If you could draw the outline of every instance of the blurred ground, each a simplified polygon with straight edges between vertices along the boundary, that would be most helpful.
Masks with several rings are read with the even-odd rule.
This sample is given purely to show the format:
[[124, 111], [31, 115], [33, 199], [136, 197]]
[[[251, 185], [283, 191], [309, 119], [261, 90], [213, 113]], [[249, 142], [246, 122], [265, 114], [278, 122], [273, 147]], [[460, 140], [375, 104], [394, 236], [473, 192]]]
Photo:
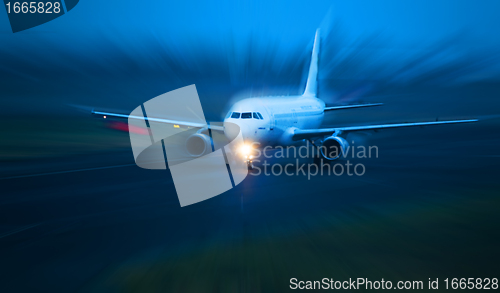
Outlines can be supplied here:
[[2, 138], [0, 146], [0, 161], [7, 162], [12, 162], [44, 158], [71, 156], [114, 149], [125, 149], [131, 146], [126, 132], [120, 132], [106, 126], [108, 122], [101, 120], [91, 118], [90, 113], [85, 117], [79, 118], [34, 116], [30, 117], [3, 119], [0, 123], [0, 135]]
[[[12, 147], [2, 146], [6, 151], [0, 172], [3, 193], [0, 202], [1, 292], [276, 292], [288, 290], [290, 278], [313, 280], [324, 278], [344, 279], [362, 277], [394, 281], [452, 277], [498, 277], [500, 214], [498, 172], [499, 120], [491, 115], [496, 111], [486, 103], [496, 95], [496, 90], [485, 91], [483, 86], [471, 85], [472, 89], [426, 90], [422, 94], [412, 90], [416, 102], [408, 99], [408, 108], [396, 99], [378, 97], [386, 106], [369, 109], [348, 110], [326, 118], [325, 124], [333, 125], [374, 122], [427, 120], [442, 111], [444, 118], [484, 117], [479, 123], [365, 133], [347, 137], [356, 144], [375, 145], [379, 147], [379, 158], [352, 160], [366, 165], [365, 176], [316, 176], [308, 180], [306, 176], [249, 176], [236, 188], [209, 200], [188, 207], [180, 208], [169, 171], [142, 170], [134, 165], [127, 134], [106, 128], [103, 121], [64, 118], [41, 120], [33, 126], [27, 121], [15, 123], [3, 136], [18, 133], [32, 133], [28, 147], [19, 151]], [[479, 92], [481, 107], [457, 95]], [[10, 138], [14, 145], [24, 145], [24, 140]], [[424, 96], [430, 103], [422, 105], [418, 103]], [[286, 165], [287, 160], [271, 162]], [[412, 112], [407, 120], [400, 117]]]
[[[499, 277], [500, 216], [499, 193], [500, 67], [498, 27], [498, 1], [467, 2], [463, 1], [383, 1], [335, 1], [271, 1], [232, 2], [165, 1], [142, 5], [113, 1], [85, 0], [65, 16], [25, 32], [12, 33], [5, 13], [0, 24], [0, 292], [278, 292], [288, 290], [290, 277], [303, 280], [365, 278], [396, 281], [435, 278]], [[91, 108], [127, 113], [145, 101], [169, 91], [195, 83], [208, 121], [220, 121], [230, 103], [253, 94], [298, 94], [303, 88], [314, 32], [320, 26], [322, 33], [319, 79], [319, 96], [331, 105], [381, 101], [385, 106], [327, 113], [324, 126], [478, 118], [478, 123], [352, 134], [347, 139], [357, 145], [377, 145], [379, 158], [352, 160], [366, 165], [365, 176], [276, 176], [249, 176], [233, 190], [191, 206], [180, 208], [169, 171], [142, 170], [134, 164], [127, 133], [113, 128], [109, 121], [95, 120], [89, 114]], [[272, 162], [287, 165], [287, 159]]]

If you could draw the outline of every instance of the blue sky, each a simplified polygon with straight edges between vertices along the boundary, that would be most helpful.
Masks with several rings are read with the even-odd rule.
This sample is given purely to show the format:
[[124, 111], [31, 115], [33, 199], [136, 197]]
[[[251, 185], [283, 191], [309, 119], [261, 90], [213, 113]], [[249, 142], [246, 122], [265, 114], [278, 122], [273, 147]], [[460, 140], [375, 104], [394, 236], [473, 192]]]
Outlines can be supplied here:
[[[19, 108], [27, 101], [37, 104], [41, 96], [56, 103], [120, 104], [132, 108], [139, 102], [176, 88], [191, 84], [230, 84], [236, 87], [257, 87], [266, 82], [270, 85], [298, 84], [307, 65], [315, 29], [322, 26], [325, 40], [322, 52], [321, 79], [365, 79], [384, 78], [391, 81], [408, 80], [439, 65], [462, 60], [455, 68], [474, 64], [474, 69], [462, 70], [459, 74], [473, 76], [476, 80], [497, 77], [500, 70], [498, 55], [500, 44], [500, 1], [490, 0], [475, 1], [453, 0], [427, 1], [219, 1], [158, 1], [154, 2], [81, 0], [79, 4], [67, 14], [43, 25], [15, 34], [11, 32], [6, 11], [0, 11], [0, 72], [3, 97], [17, 96], [4, 103]], [[402, 72], [399, 68], [429, 51], [433, 53], [410, 70]]]
[[[261, 36], [279, 35], [283, 40], [292, 41], [308, 38], [324, 19], [330, 9], [330, 19], [339, 22], [349, 36], [354, 37], [371, 32], [383, 32], [398, 42], [411, 44], [437, 40], [455, 33], [467, 32], [471, 38], [478, 42], [477, 46], [499, 45], [500, 40], [498, 30], [500, 26], [500, 2], [493, 0], [472, 1], [458, 0], [441, 0], [399, 1], [395, 0], [377, 1], [217, 1], [170, 1], [142, 2], [125, 0], [115, 1], [81, 0], [75, 10], [56, 20], [33, 29], [25, 33], [61, 32], [79, 32], [73, 37], [78, 38], [85, 34], [105, 33], [110, 34], [116, 33], [134, 35], [146, 32], [153, 32], [161, 36], [168, 35], [172, 38], [188, 39], [198, 37], [215, 39], [225, 38], [229, 34], [245, 37], [247, 33], [254, 33]], [[10, 30], [6, 12], [0, 12], [0, 31], [6, 33]], [[17, 38], [3, 36], [2, 39], [13, 42]]]

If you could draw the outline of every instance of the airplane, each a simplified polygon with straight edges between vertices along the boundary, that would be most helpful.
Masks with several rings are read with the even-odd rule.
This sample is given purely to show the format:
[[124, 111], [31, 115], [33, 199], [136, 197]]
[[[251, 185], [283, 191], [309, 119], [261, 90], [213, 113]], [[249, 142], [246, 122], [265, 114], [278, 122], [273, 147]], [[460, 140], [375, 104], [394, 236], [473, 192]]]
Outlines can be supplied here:
[[[326, 106], [324, 101], [318, 98], [318, 71], [320, 47], [320, 29], [316, 31], [305, 89], [301, 95], [293, 96], [273, 96], [255, 97], [244, 99], [232, 105], [226, 116], [222, 127], [213, 125], [208, 126], [190, 122], [151, 117], [144, 118], [150, 121], [172, 124], [176, 127], [182, 126], [211, 128], [215, 130], [222, 130], [227, 137], [235, 137], [236, 131], [241, 131], [244, 143], [241, 147], [241, 152], [250, 170], [253, 168], [252, 148], [256, 146], [260, 147], [269, 146], [273, 147], [280, 146], [285, 147], [300, 144], [307, 140], [314, 146], [318, 148], [323, 161], [333, 161], [342, 157], [348, 149], [349, 144], [344, 137], [350, 132], [410, 127], [477, 122], [477, 119], [456, 120], [370, 125], [341, 127], [321, 128], [325, 113], [333, 111], [366, 107], [379, 106], [383, 103], [378, 103], [351, 105]], [[193, 157], [200, 157], [210, 152], [211, 136], [201, 133], [197, 133], [186, 139], [186, 149], [188, 154]], [[92, 110], [92, 114], [106, 118], [134, 118], [133, 116]], [[227, 127], [231, 123], [239, 126], [239, 130], [234, 127]], [[135, 117], [140, 120], [145, 117]]]

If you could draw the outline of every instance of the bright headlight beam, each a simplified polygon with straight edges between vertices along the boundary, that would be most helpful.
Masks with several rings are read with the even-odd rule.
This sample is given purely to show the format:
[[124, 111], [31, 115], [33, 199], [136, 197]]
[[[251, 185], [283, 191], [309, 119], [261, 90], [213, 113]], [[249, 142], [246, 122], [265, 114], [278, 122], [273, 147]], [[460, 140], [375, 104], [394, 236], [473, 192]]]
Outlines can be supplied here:
[[248, 145], [242, 145], [240, 149], [240, 151], [244, 156], [248, 156], [249, 155], [251, 151], [251, 147]]

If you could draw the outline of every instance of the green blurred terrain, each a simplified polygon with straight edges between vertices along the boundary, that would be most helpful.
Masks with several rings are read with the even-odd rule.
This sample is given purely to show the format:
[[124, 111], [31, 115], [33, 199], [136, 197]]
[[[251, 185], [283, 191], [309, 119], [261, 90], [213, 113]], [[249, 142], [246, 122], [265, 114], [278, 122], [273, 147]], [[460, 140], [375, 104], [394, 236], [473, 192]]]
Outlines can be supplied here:
[[83, 118], [69, 118], [32, 117], [20, 119], [11, 119], [0, 121], [0, 161], [11, 161], [41, 158], [68, 156], [130, 147], [130, 143], [127, 132], [119, 131], [108, 127], [109, 122], [89, 117]]
[[[423, 281], [426, 292], [429, 278], [440, 278], [440, 289], [431, 291], [444, 291], [444, 278], [500, 277], [499, 267], [495, 260], [499, 260], [498, 241], [499, 203], [498, 191], [470, 196], [472, 191], [462, 191], [464, 197], [434, 200], [365, 205], [354, 208], [341, 208], [336, 212], [319, 214], [290, 221], [265, 222], [257, 226], [241, 221], [242, 235], [231, 240], [226, 240], [226, 245], [208, 244], [200, 248], [200, 243], [193, 253], [181, 253], [169, 251], [158, 252], [110, 269], [87, 291], [94, 292], [279, 292], [289, 290], [290, 278], [313, 281], [328, 278], [343, 281], [352, 278], [367, 278], [372, 281], [387, 280], [395, 284], [399, 281]], [[489, 255], [489, 259], [480, 259]]]

